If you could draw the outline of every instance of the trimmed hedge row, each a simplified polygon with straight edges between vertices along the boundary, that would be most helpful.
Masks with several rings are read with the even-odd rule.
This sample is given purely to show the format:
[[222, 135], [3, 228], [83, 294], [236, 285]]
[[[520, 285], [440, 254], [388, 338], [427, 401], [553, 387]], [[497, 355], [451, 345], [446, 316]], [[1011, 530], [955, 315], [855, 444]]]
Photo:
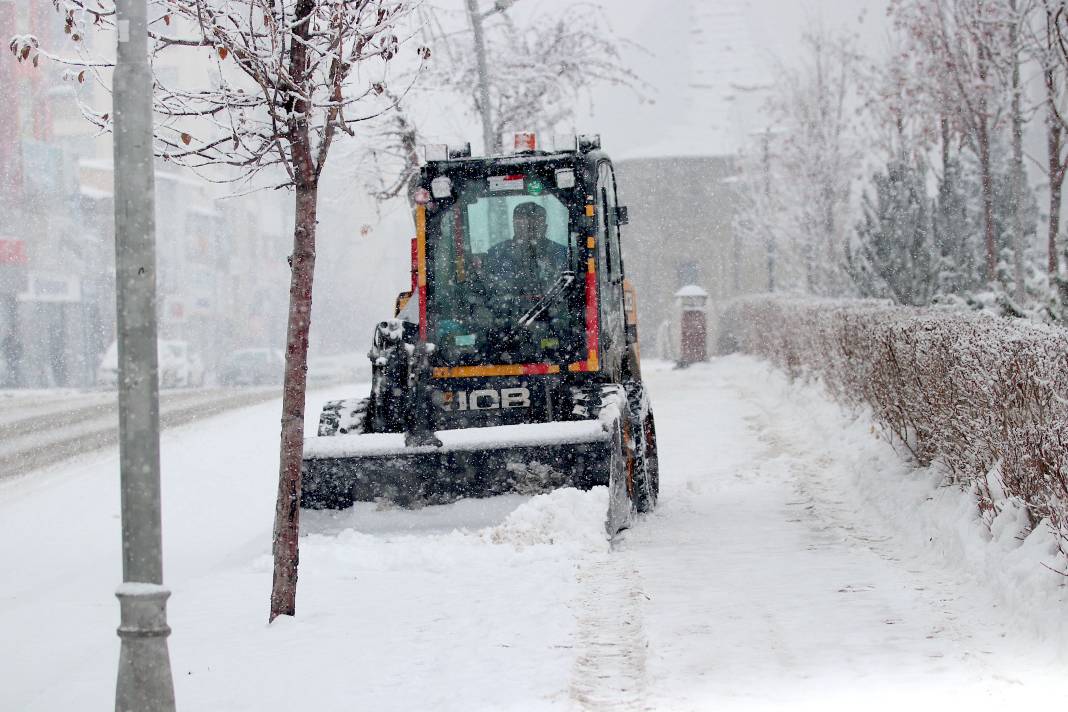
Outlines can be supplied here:
[[771, 296], [739, 299], [728, 304], [720, 318], [721, 350], [737, 350], [763, 357], [785, 370], [793, 378], [818, 376], [836, 399], [848, 405], [868, 405], [879, 423], [924, 466], [937, 460], [947, 469], [952, 482], [974, 487], [984, 513], [991, 514], [1003, 496], [991, 488], [999, 487], [1025, 504], [1033, 525], [1044, 519], [1068, 537], [1068, 330], [977, 314], [890, 306], [882, 302], [776, 298]]

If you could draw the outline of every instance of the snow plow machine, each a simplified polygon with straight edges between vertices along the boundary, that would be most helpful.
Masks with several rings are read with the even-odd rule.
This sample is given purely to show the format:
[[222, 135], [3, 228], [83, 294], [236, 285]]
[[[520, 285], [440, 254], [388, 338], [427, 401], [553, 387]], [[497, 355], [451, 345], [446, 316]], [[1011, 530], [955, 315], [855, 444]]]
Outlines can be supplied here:
[[394, 318], [378, 323], [371, 343], [372, 383], [368, 397], [330, 402], [323, 407], [317, 435], [304, 440], [301, 507], [313, 509], [342, 509], [358, 501], [386, 500], [404, 507], [517, 492], [531, 494], [562, 487], [607, 487], [610, 496], [606, 527], [610, 536], [629, 525], [635, 512], [651, 511], [658, 497], [658, 465], [654, 417], [640, 371], [635, 294], [625, 275], [620, 236], [628, 210], [618, 204], [613, 166], [596, 136], [571, 137], [550, 151], [540, 150], [534, 134], [516, 134], [516, 152], [504, 156], [473, 158], [469, 149], [430, 146], [414, 192], [416, 236], [412, 244], [412, 289], [398, 296]]

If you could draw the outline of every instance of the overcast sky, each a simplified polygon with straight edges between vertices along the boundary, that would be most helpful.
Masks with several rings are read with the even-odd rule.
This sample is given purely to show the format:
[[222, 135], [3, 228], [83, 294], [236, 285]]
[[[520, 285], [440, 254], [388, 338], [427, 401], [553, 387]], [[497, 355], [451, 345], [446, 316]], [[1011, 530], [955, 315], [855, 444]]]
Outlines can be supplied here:
[[[667, 95], [682, 89], [676, 81], [685, 70], [685, 58], [680, 56], [679, 33], [684, 32], [687, 0], [599, 0], [598, 4], [605, 8], [616, 31], [622, 36], [645, 47], [652, 56], [646, 57], [634, 52], [636, 71], [655, 88], [651, 94], [655, 104], [643, 104], [630, 94], [617, 89], [599, 88], [594, 94], [594, 113], [580, 118], [578, 128], [599, 131], [604, 135], [607, 149], [621, 151], [633, 146], [652, 142], [648, 134], [672, 120], [677, 108], [676, 97]], [[886, 0], [737, 0], [746, 14], [753, 44], [770, 64], [781, 62], [787, 63], [800, 52], [802, 34], [808, 28], [822, 22], [827, 28], [855, 30], [864, 45], [881, 48], [887, 25], [885, 14]], [[563, 11], [577, 4], [574, 0], [542, 0], [541, 7], [557, 6]], [[735, 0], [692, 0], [699, 3], [721, 3]]]
[[[684, 46], [689, 36], [688, 9], [690, 2], [719, 6], [736, 5], [744, 12], [752, 42], [767, 63], [787, 62], [799, 52], [802, 32], [820, 22], [830, 28], [855, 30], [864, 44], [881, 48], [886, 26], [885, 12], [886, 0], [655, 0], [519, 0], [509, 12], [521, 20], [572, 13], [578, 23], [591, 4], [601, 6], [616, 34], [646, 50], [628, 50], [627, 61], [648, 86], [641, 99], [633, 92], [615, 87], [596, 87], [593, 92], [593, 110], [583, 106], [576, 121], [576, 131], [602, 133], [608, 151], [623, 154], [640, 145], [656, 143], [654, 134], [679, 114], [688, 60]], [[465, 139], [479, 145], [480, 127], [468, 117], [448, 116], [436, 111], [421, 120], [429, 141], [454, 142]], [[464, 0], [435, 0], [434, 4], [465, 25]], [[483, 6], [489, 7], [492, 0], [481, 0]]]

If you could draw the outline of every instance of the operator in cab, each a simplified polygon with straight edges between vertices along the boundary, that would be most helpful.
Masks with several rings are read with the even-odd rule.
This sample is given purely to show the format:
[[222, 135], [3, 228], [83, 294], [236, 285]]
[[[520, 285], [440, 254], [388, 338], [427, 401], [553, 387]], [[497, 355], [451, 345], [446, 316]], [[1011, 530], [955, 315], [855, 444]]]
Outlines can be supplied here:
[[523, 202], [513, 209], [513, 238], [493, 245], [488, 251], [485, 262], [485, 268], [491, 280], [520, 287], [519, 291], [540, 294], [566, 269], [568, 259], [567, 248], [547, 238], [547, 213], [544, 207], [534, 202]]

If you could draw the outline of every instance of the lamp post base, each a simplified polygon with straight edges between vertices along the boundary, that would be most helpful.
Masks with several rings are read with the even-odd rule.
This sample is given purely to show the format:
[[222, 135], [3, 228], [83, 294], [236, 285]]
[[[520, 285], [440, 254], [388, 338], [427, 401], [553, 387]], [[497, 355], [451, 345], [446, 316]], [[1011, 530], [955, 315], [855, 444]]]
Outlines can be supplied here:
[[166, 621], [166, 601], [171, 592], [161, 585], [128, 582], [121, 585], [116, 593], [120, 601], [121, 619], [117, 632], [121, 640], [115, 712], [175, 712], [174, 694], [167, 642], [171, 630]]

